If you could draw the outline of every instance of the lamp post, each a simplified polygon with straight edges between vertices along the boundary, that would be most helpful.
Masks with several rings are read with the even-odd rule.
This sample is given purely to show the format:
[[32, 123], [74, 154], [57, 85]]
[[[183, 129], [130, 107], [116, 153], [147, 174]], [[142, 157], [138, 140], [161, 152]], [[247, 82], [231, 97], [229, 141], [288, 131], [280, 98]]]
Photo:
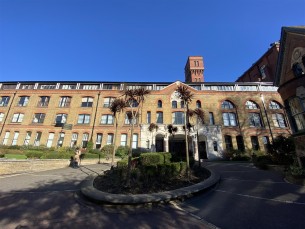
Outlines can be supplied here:
[[266, 109], [264, 98], [263, 94], [260, 95], [262, 101], [265, 115], [266, 115], [268, 127], [269, 129], [272, 141], [273, 144], [274, 141], [273, 134], [271, 128], [269, 120]]

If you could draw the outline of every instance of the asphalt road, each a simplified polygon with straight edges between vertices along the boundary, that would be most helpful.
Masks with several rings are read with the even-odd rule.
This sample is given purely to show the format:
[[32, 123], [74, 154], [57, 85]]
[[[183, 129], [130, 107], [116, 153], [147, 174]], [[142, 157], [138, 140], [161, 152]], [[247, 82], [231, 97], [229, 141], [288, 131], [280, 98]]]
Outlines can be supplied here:
[[180, 207], [192, 214], [199, 219], [202, 218], [220, 228], [227, 229], [278, 229], [282, 228], [301, 229], [305, 229], [305, 187], [288, 183], [284, 181], [282, 176], [278, 172], [260, 170], [256, 168], [251, 164], [245, 163], [208, 163], [206, 167], [217, 171], [221, 176], [221, 181], [215, 188], [208, 193], [190, 199], [180, 204]]
[[75, 229], [82, 228], [141, 228], [145, 229], [154, 228], [210, 228], [205, 222], [192, 217], [186, 212], [172, 205], [168, 205], [131, 207], [121, 207], [99, 206], [90, 203], [79, 197], [79, 184], [88, 175], [96, 172], [101, 174], [103, 170], [110, 168], [109, 166], [100, 164], [83, 167], [79, 169], [66, 168], [42, 172], [17, 175], [5, 176], [0, 176], [0, 229], [23, 228], [52, 228], [57, 229], [71, 228]]
[[35, 173], [6, 176], [0, 176], [0, 228], [8, 229], [13, 228], [105, 228], [216, 228], [230, 229], [260, 228], [305, 228], [305, 187], [286, 183], [277, 172], [259, 170], [247, 163], [206, 163], [207, 167], [221, 173], [221, 182], [211, 190], [182, 202], [174, 202], [168, 205], [129, 207], [121, 207], [99, 206], [90, 203], [79, 197], [79, 183], [88, 175], [94, 173], [100, 173], [110, 167], [106, 164], [92, 165], [77, 169], [67, 168]]

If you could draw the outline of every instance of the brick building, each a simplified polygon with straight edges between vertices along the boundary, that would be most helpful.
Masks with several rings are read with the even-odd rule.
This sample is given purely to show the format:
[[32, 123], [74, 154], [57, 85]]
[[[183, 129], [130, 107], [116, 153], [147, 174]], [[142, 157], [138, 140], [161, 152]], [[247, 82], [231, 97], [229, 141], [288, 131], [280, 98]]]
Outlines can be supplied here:
[[280, 50], [275, 84], [280, 87], [278, 91], [285, 103], [285, 105], [291, 125], [296, 145], [296, 150], [300, 165], [305, 166], [305, 26], [300, 26], [298, 27], [284, 27], [282, 28], [280, 44], [281, 46]]
[[[109, 109], [110, 104], [113, 98], [121, 96], [124, 89], [144, 87], [152, 92], [145, 99], [132, 139], [132, 147], [144, 150], [169, 151], [183, 154], [185, 149], [183, 124], [184, 122], [183, 105], [177, 95], [176, 90], [179, 85], [187, 85], [194, 95], [190, 108], [202, 108], [205, 114], [204, 124], [193, 127], [190, 132], [189, 148], [194, 154], [197, 160], [199, 152], [202, 158], [217, 159], [223, 157], [224, 151], [229, 149], [250, 150], [265, 150], [265, 146], [275, 137], [280, 134], [289, 135], [291, 130], [287, 124], [282, 100], [275, 86], [271, 83], [236, 82], [226, 83], [205, 83], [203, 76], [204, 67], [202, 57], [189, 57], [185, 69], [185, 83], [179, 81], [173, 82], [132, 82], [128, 83], [114, 82], [77, 82], [67, 81], [55, 82], [51, 81], [37, 82], [0, 82], [0, 143], [4, 145], [45, 145], [49, 147], [75, 146], [86, 147], [87, 142], [92, 139], [95, 148], [100, 148], [107, 144], [112, 144], [114, 131], [113, 118]], [[116, 145], [128, 145], [130, 137], [130, 127], [124, 113], [120, 119]], [[168, 133], [167, 127], [170, 123], [178, 127], [177, 133], [173, 136]], [[151, 123], [155, 123], [159, 127], [157, 131], [151, 132], [147, 129]], [[196, 123], [195, 119], [190, 121]]]
[[246, 71], [235, 81], [238, 82], [274, 82], [275, 79], [276, 69], [278, 57], [280, 45], [279, 42], [276, 42], [271, 44], [269, 49]]

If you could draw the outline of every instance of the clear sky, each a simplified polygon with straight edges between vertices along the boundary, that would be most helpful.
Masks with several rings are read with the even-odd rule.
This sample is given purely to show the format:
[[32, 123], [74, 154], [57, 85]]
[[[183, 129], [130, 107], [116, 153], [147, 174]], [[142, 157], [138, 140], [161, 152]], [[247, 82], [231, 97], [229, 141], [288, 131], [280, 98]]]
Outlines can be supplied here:
[[205, 82], [233, 82], [267, 51], [271, 43], [279, 40], [282, 26], [305, 25], [305, 0], [149, 0], [0, 0], [0, 81], [36, 81], [40, 80], [53, 81], [112, 81], [161, 82], [184, 81], [184, 67], [188, 56], [199, 55], [204, 57], [205, 67]]

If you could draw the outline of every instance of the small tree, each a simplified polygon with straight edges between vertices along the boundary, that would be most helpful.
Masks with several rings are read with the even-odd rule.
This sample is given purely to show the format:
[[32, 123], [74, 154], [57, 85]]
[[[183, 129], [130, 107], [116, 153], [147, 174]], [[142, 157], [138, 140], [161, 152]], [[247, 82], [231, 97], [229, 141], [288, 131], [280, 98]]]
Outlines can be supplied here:
[[[156, 133], [159, 127], [157, 126], [159, 125], [157, 125], [153, 123], [152, 122], [148, 128], [149, 132], [151, 133], [151, 137], [152, 139], [151, 144], [153, 144], [154, 132], [155, 131]], [[151, 151], [153, 151], [153, 147], [151, 147]]]
[[132, 155], [132, 144], [134, 129], [134, 127], [137, 122], [141, 108], [143, 105], [145, 98], [149, 93], [150, 95], [150, 91], [143, 88], [140, 88], [136, 89], [128, 89], [123, 92], [123, 96], [125, 97], [125, 102], [127, 107], [130, 109], [126, 114], [129, 121], [131, 134], [130, 141], [130, 147], [128, 155], [128, 165], [127, 176], [126, 185], [130, 187], [130, 175], [131, 171]]
[[119, 98], [116, 98], [111, 104], [109, 108], [112, 113], [112, 114], [114, 118], [115, 131], [113, 143], [114, 147], [113, 148], [111, 164], [112, 166], [114, 165], [114, 161], [116, 148], [116, 140], [118, 125], [119, 118], [121, 113], [124, 109], [126, 106], [126, 104], [124, 100]]
[[191, 102], [193, 97], [193, 95], [187, 86], [179, 85], [176, 90], [178, 92], [179, 96], [179, 97], [184, 103], [184, 125], [185, 137], [186, 149], [186, 153], [187, 173], [189, 174], [190, 165], [189, 162], [189, 157], [188, 140], [188, 132], [190, 131], [187, 131], [187, 112], [188, 106]]
[[196, 128], [197, 147], [198, 151], [199, 166], [201, 166], [200, 157], [200, 153], [198, 148], [199, 146], [199, 137], [198, 130], [200, 125], [204, 124], [204, 112], [201, 108], [197, 108], [194, 110], [189, 109], [188, 112], [188, 116], [191, 118], [196, 118], [195, 124]]

